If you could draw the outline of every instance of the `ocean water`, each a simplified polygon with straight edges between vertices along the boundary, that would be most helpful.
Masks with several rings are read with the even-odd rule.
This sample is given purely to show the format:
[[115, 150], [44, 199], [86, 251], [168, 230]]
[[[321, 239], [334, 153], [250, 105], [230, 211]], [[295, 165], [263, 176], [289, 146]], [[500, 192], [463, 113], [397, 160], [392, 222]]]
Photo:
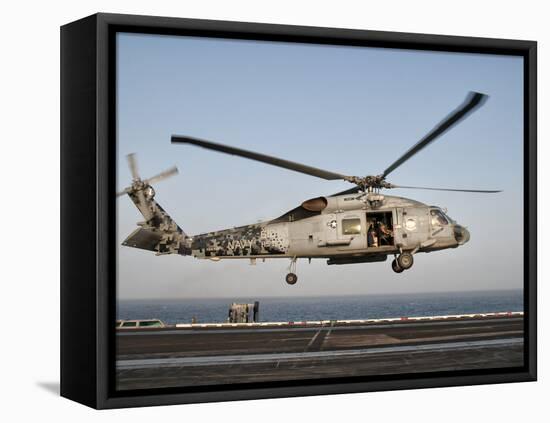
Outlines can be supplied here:
[[230, 303], [247, 303], [260, 302], [259, 313], [261, 321], [289, 321], [367, 319], [401, 317], [428, 316], [515, 311], [523, 311], [523, 290], [518, 290], [500, 291], [402, 294], [358, 296], [242, 298], [142, 300], [121, 300], [117, 302], [117, 319], [160, 319], [167, 324], [190, 323], [194, 316], [199, 323], [226, 322]]

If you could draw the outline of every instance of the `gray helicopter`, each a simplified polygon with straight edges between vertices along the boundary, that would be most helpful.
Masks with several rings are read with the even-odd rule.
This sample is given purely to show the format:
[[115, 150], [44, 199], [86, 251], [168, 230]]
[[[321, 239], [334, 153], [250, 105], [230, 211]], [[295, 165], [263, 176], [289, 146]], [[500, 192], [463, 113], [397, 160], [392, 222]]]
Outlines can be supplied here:
[[469, 231], [447, 215], [446, 211], [436, 206], [429, 206], [416, 200], [381, 194], [382, 189], [403, 188], [478, 193], [497, 193], [499, 190], [479, 190], [405, 186], [391, 184], [385, 180], [389, 174], [483, 104], [488, 97], [482, 93], [470, 92], [464, 102], [418, 142], [380, 174], [362, 177], [344, 175], [262, 154], [191, 137], [174, 135], [171, 139], [172, 144], [188, 144], [265, 163], [328, 180], [344, 180], [355, 185], [351, 189], [328, 196], [312, 198], [273, 220], [191, 236], [185, 233], [154, 199], [155, 193], [152, 184], [177, 173], [176, 166], [144, 181], [139, 177], [135, 156], [129, 154], [128, 161], [133, 180], [131, 185], [117, 195], [127, 194], [144, 217], [138, 228], [124, 240], [122, 245], [152, 251], [158, 255], [177, 254], [215, 261], [226, 259], [249, 259], [254, 265], [257, 259], [278, 258], [291, 259], [286, 281], [290, 285], [297, 283], [296, 264], [298, 258], [326, 258], [328, 265], [338, 265], [386, 261], [389, 255], [394, 257], [391, 266], [394, 272], [400, 273], [412, 267], [415, 254], [455, 248], [469, 242]]

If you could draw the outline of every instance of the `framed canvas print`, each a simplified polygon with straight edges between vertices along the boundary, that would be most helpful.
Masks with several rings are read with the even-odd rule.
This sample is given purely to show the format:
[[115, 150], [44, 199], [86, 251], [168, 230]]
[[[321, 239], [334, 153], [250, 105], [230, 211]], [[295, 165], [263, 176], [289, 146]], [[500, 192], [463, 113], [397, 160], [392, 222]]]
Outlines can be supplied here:
[[105, 14], [97, 14], [61, 27], [61, 270], [61, 395], [95, 408], [107, 408], [536, 380], [536, 42]]

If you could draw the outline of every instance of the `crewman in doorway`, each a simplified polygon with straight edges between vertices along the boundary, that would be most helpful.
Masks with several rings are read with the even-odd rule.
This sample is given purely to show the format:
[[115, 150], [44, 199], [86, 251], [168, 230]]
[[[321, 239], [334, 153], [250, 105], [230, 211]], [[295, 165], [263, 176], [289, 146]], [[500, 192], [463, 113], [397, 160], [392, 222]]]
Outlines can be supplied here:
[[391, 231], [383, 221], [378, 221], [377, 224], [377, 231], [378, 237], [380, 241], [380, 245], [392, 245], [393, 232]]
[[373, 224], [371, 224], [367, 233], [367, 237], [368, 247], [378, 247], [378, 234], [376, 229], [375, 229]]

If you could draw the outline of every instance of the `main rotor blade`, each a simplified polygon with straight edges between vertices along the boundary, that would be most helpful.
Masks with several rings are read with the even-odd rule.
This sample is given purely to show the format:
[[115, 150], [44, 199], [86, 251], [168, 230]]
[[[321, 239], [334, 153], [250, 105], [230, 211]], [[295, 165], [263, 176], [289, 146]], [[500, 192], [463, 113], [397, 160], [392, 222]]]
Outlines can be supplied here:
[[161, 181], [167, 178], [176, 174], [178, 174], [178, 170], [176, 166], [173, 167], [169, 169], [145, 180], [144, 183], [148, 185], [152, 185], [153, 184]]
[[341, 174], [335, 173], [321, 169], [282, 159], [254, 152], [212, 142], [200, 139], [190, 137], [173, 135], [171, 138], [171, 143], [178, 143], [195, 145], [207, 149], [238, 156], [261, 162], [280, 167], [313, 176], [328, 180], [336, 180], [346, 178], [346, 176]]
[[452, 112], [435, 127], [429, 133], [386, 169], [381, 176], [385, 177], [394, 170], [414, 155], [430, 144], [437, 138], [472, 112], [483, 104], [487, 100], [488, 96], [484, 94], [476, 92], [470, 92], [467, 96], [465, 101], [456, 109]]
[[127, 159], [129, 167], [132, 177], [135, 181], [139, 179], [139, 175], [136, 158], [134, 153], [132, 153], [127, 155]]
[[501, 190], [480, 190], [462, 189], [442, 188], [426, 187], [404, 186], [396, 185], [392, 185], [391, 189], [392, 188], [416, 189], [426, 190], [445, 191], [459, 192], [482, 193], [498, 193], [503, 191]]
[[330, 195], [330, 197], [331, 197], [343, 195], [354, 194], [359, 192], [360, 190], [361, 192], [361, 188], [357, 186], [354, 187], [340, 192]]

